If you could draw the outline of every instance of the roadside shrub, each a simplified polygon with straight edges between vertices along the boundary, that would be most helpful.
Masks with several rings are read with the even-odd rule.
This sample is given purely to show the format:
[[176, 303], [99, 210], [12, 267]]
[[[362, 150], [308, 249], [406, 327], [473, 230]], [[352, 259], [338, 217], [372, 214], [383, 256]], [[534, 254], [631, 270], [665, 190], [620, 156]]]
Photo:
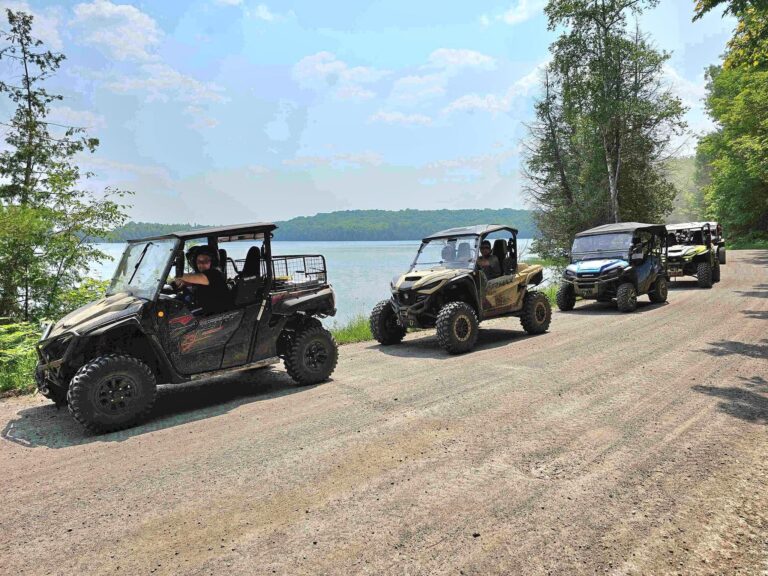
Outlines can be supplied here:
[[37, 326], [31, 323], [8, 323], [0, 325], [0, 394], [11, 392], [25, 393], [35, 391], [34, 372], [36, 361], [35, 345], [40, 336], [40, 332]]
[[346, 344], [371, 340], [373, 338], [370, 330], [369, 321], [367, 317], [361, 314], [355, 317], [347, 323], [343, 325], [334, 324], [330, 330], [339, 344]]

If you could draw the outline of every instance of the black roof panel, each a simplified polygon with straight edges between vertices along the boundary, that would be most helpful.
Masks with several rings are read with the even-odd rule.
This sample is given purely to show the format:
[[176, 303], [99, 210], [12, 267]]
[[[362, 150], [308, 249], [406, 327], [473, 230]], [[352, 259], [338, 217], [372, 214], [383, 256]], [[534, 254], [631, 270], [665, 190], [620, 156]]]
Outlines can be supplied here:
[[507, 226], [488, 224], [484, 225], [478, 225], [463, 227], [452, 228], [437, 232], [424, 238], [423, 241], [441, 238], [460, 236], [473, 235], [478, 236], [501, 230], [508, 230], [517, 235], [517, 229]]
[[205, 228], [184, 231], [180, 231], [158, 236], [132, 240], [130, 242], [139, 242], [147, 240], [178, 238], [183, 240], [197, 238], [213, 236], [230, 240], [236, 240], [238, 236], [244, 236], [244, 239], [252, 238], [254, 234], [262, 234], [272, 231], [278, 227], [273, 223], [262, 222], [260, 223], [238, 224], [237, 225]]
[[664, 225], [633, 222], [622, 222], [602, 225], [576, 234], [576, 237], [615, 233], [626, 233], [641, 230], [657, 234], [666, 234], [666, 229]]

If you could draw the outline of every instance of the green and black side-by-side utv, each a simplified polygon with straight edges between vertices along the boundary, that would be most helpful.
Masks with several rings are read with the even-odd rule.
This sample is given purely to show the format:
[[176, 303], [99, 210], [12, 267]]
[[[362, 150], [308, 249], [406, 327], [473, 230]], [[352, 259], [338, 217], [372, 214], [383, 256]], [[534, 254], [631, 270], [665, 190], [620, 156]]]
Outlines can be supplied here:
[[[318, 318], [335, 315], [335, 295], [327, 280], [325, 260], [322, 255], [272, 256], [271, 238], [276, 226], [268, 222], [188, 231], [128, 242], [104, 298], [78, 309], [46, 329], [37, 347], [39, 362], [35, 373], [39, 392], [58, 404], [67, 404], [74, 419], [96, 433], [117, 430], [136, 424], [152, 409], [158, 384], [177, 384], [212, 376], [267, 366], [283, 359], [289, 375], [300, 385], [314, 384], [327, 380], [337, 364], [338, 346]], [[207, 315], [193, 308], [191, 295], [166, 284], [170, 276], [179, 276], [195, 265], [188, 255], [201, 244], [218, 257], [216, 263], [227, 279], [229, 302], [225, 312]], [[233, 252], [248, 253], [245, 258], [238, 260], [228, 257], [225, 245]]]
[[[409, 271], [393, 279], [390, 288], [392, 296], [376, 305], [370, 316], [370, 328], [375, 339], [384, 346], [401, 342], [408, 327], [435, 327], [439, 343], [448, 353], [455, 354], [470, 351], [477, 341], [479, 324], [483, 320], [505, 316], [518, 316], [525, 331], [531, 334], [543, 333], [548, 329], [551, 319], [551, 308], [545, 294], [531, 289], [543, 281], [543, 267], [518, 263], [517, 229], [496, 225], [479, 225], [441, 231], [423, 239]], [[492, 242], [492, 252], [500, 266], [499, 277], [489, 278], [477, 265], [482, 241]]]
[[721, 226], [715, 222], [689, 222], [671, 225], [667, 225], [669, 250], [668, 251], [668, 267], [670, 277], [693, 276], [697, 278], [698, 287], [711, 288], [713, 284], [719, 282], [721, 274], [720, 266], [726, 264], [726, 251]]
[[668, 293], [666, 262], [666, 228], [662, 225], [627, 222], [599, 226], [577, 234], [572, 245], [570, 263], [565, 269], [557, 295], [558, 309], [565, 311], [573, 310], [577, 297], [611, 303], [615, 298], [618, 310], [630, 313], [636, 309], [638, 295], [648, 294], [651, 302], [658, 303], [666, 302]]

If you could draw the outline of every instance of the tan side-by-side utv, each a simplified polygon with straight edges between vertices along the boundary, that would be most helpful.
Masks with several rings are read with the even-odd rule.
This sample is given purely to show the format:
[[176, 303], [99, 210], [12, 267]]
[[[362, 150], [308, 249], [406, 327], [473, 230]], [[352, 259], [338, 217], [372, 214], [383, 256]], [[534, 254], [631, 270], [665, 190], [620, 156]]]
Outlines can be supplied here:
[[[531, 334], [543, 333], [548, 329], [551, 318], [551, 308], [545, 294], [531, 289], [543, 281], [543, 268], [538, 265], [529, 265], [518, 262], [517, 229], [496, 225], [479, 225], [441, 231], [423, 239], [415, 259], [408, 272], [392, 280], [391, 287], [392, 297], [377, 304], [371, 313], [370, 324], [373, 335], [383, 346], [402, 342], [408, 327], [436, 327], [438, 341], [445, 350], [452, 354], [466, 352], [472, 349], [477, 341], [479, 324], [483, 320], [505, 316], [518, 316], [525, 331]], [[492, 243], [492, 254], [498, 259], [500, 276], [491, 278], [477, 266], [481, 243], [486, 240]]]

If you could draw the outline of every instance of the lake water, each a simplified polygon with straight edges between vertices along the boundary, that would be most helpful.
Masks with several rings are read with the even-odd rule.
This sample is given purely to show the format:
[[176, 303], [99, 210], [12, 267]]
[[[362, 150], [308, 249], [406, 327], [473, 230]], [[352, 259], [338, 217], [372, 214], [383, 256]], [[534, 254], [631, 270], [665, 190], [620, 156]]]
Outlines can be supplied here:
[[[327, 323], [331, 325], [335, 322], [344, 323], [359, 315], [367, 316], [376, 303], [390, 296], [389, 285], [393, 277], [407, 271], [421, 242], [415, 241], [347, 241], [302, 242], [272, 241], [273, 255], [310, 254], [321, 254], [325, 256], [329, 280], [336, 292], [337, 315]], [[113, 257], [114, 261], [106, 261], [92, 269], [92, 274], [101, 279], [110, 279], [126, 244], [97, 244], [99, 249]], [[236, 259], [244, 258], [248, 247], [248, 243], [230, 243], [226, 246], [229, 257]], [[530, 239], [518, 239], [518, 250], [523, 256], [529, 251]]]

